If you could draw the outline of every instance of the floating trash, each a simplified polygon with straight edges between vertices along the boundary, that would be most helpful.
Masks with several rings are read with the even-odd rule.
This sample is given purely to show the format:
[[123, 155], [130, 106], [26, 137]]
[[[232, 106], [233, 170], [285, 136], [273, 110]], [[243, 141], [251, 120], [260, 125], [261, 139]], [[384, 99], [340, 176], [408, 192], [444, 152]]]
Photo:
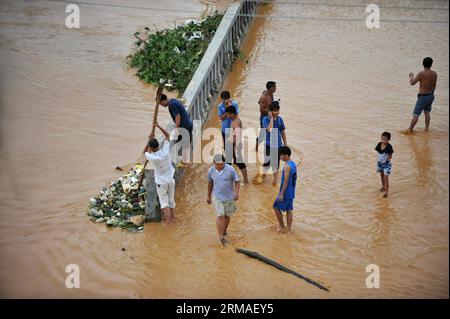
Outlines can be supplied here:
[[103, 187], [100, 191], [98, 196], [90, 198], [87, 212], [93, 222], [98, 223], [103, 223], [109, 227], [120, 227], [131, 232], [142, 232], [144, 219], [146, 194], [145, 189], [145, 179], [139, 191], [138, 189], [140, 177], [143, 173], [143, 165], [137, 164], [126, 174], [114, 181], [110, 183], [109, 187]]

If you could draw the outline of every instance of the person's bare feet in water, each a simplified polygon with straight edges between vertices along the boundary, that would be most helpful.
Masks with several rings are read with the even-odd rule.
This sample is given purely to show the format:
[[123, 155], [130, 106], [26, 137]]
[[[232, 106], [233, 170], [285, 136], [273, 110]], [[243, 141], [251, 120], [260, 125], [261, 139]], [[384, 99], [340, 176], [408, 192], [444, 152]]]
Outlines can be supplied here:
[[388, 197], [388, 193], [384, 193], [383, 196], [383, 198], [387, 198]]
[[378, 190], [381, 192], [385, 192], [385, 188], [383, 187]]
[[279, 225], [278, 224], [277, 231], [280, 233], [285, 233], [286, 231], [286, 229], [284, 225], [283, 226]]
[[186, 168], [190, 168], [192, 165], [192, 163], [188, 162], [187, 163], [181, 162], [185, 169]]
[[265, 178], [265, 174], [257, 173], [258, 174], [254, 177], [253, 182], [253, 184], [258, 185], [262, 184], [264, 182]]
[[227, 246], [225, 245], [229, 244], [229, 242], [225, 237], [221, 237], [223, 238], [220, 238], [220, 240], [223, 246]]
[[407, 136], [415, 134], [413, 132], [413, 130], [412, 130], [408, 128], [408, 129], [405, 130], [401, 132], [402, 134], [407, 135]]

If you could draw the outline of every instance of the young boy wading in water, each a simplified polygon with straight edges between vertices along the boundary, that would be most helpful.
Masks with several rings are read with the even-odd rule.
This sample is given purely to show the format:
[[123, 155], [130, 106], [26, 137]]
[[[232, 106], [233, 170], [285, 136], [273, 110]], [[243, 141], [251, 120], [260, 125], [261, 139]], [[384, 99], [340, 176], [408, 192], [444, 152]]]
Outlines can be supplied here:
[[233, 162], [240, 170], [243, 176], [244, 184], [248, 184], [248, 178], [246, 166], [242, 153], [243, 146], [242, 139], [242, 123], [236, 112], [235, 106], [228, 106], [226, 110], [227, 117], [231, 120], [230, 129], [231, 130], [230, 135], [226, 140], [225, 146], [226, 158], [226, 162], [231, 165], [231, 158], [233, 158]]
[[208, 184], [207, 203], [211, 205], [211, 195], [214, 190], [214, 203], [217, 217], [216, 222], [219, 238], [223, 245], [226, 245], [228, 242], [226, 238], [228, 228], [230, 221], [230, 216], [235, 213], [236, 208], [235, 201], [237, 201], [239, 197], [239, 191], [240, 187], [239, 176], [231, 165], [226, 164], [223, 155], [218, 154], [214, 156], [214, 166], [209, 169], [208, 174]]
[[413, 117], [410, 126], [406, 132], [407, 134], [411, 134], [414, 128], [418, 121], [418, 119], [422, 112], [423, 111], [425, 115], [425, 124], [426, 126], [425, 131], [429, 131], [430, 119], [430, 115], [432, 104], [434, 100], [434, 92], [436, 87], [437, 79], [437, 73], [431, 69], [433, 62], [432, 57], [426, 57], [423, 61], [424, 70], [420, 71], [415, 77], [413, 73], [409, 73], [410, 83], [411, 85], [415, 85], [418, 82], [420, 82], [419, 94], [417, 96], [417, 101], [413, 113]]
[[389, 176], [391, 173], [392, 165], [391, 163], [392, 155], [394, 152], [392, 145], [389, 142], [391, 138], [391, 134], [388, 132], [383, 132], [381, 136], [381, 142], [378, 143], [375, 149], [377, 152], [377, 172], [380, 173], [382, 187], [379, 192], [384, 192], [383, 198], [388, 198], [389, 184]]
[[[282, 171], [282, 175], [280, 189], [279, 193], [274, 203], [273, 208], [279, 223], [278, 231], [283, 232], [287, 232], [291, 231], [293, 217], [292, 213], [293, 209], [293, 201], [295, 197], [295, 193], [297, 177], [297, 171], [296, 164], [290, 158], [291, 152], [290, 147], [284, 146], [280, 148], [279, 152], [281, 160], [286, 163]], [[287, 228], [285, 228], [282, 212], [286, 212]]]
[[161, 146], [159, 144], [157, 140], [154, 136], [149, 136], [150, 139], [147, 148], [144, 153], [146, 159], [152, 163], [154, 167], [154, 176], [161, 209], [164, 215], [164, 219], [167, 224], [171, 224], [174, 219], [174, 214], [175, 202], [174, 198], [175, 190], [175, 181], [173, 177], [175, 170], [172, 164], [170, 153], [169, 133], [156, 122], [155, 124], [161, 131], [164, 134], [165, 138]]

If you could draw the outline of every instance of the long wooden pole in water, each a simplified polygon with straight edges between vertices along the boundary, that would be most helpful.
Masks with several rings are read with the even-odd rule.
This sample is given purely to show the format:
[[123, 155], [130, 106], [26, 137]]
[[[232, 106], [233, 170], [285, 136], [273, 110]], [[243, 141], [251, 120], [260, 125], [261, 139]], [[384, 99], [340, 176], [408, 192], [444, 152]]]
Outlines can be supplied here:
[[[151, 134], [149, 135], [153, 136], [155, 132], [156, 126], [155, 128], [154, 124], [157, 119], [158, 110], [159, 110], [160, 97], [163, 91], [163, 89], [165, 84], [163, 83], [161, 84], [160, 84], [157, 90], [157, 94], [156, 99], [157, 99], [156, 103], [155, 110], [153, 117], [152, 127]], [[122, 166], [116, 166], [115, 170], [123, 171], [127, 171], [129, 170], [138, 163], [141, 162], [140, 157], [135, 161], [137, 162], [129, 164]], [[147, 160], [144, 165], [144, 168], [147, 164]], [[146, 144], [145, 148], [148, 145]]]

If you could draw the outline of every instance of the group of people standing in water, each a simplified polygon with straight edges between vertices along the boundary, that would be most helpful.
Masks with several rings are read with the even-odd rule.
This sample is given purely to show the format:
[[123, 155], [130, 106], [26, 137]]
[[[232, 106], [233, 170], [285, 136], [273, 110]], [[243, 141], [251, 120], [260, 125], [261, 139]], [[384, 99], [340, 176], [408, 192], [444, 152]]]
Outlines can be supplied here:
[[[221, 130], [223, 147], [225, 155], [221, 154], [215, 155], [213, 161], [215, 165], [208, 170], [208, 185], [207, 200], [208, 204], [214, 203], [217, 217], [216, 221], [219, 239], [224, 245], [228, 242], [227, 237], [227, 229], [230, 222], [230, 216], [234, 214], [236, 210], [235, 202], [238, 200], [241, 183], [240, 178], [233, 166], [234, 163], [240, 171], [243, 177], [242, 185], [249, 184], [247, 168], [242, 153], [243, 146], [242, 135], [243, 122], [239, 117], [239, 106], [237, 102], [231, 99], [230, 91], [224, 91], [220, 94], [221, 102], [218, 106], [218, 116], [221, 122]], [[263, 173], [258, 173], [253, 180], [253, 184], [261, 184], [265, 176], [271, 168], [273, 176], [273, 185], [277, 187], [277, 181], [280, 159], [286, 163], [283, 169], [279, 191], [273, 205], [273, 209], [279, 223], [278, 228], [280, 232], [290, 232], [292, 225], [292, 215], [297, 177], [297, 165], [290, 159], [291, 149], [287, 146], [286, 129], [284, 122], [280, 114], [280, 102], [275, 100], [273, 95], [277, 89], [275, 81], [269, 81], [259, 100], [259, 107], [260, 115], [259, 119], [260, 129], [256, 142], [256, 152], [260, 143], [264, 142], [264, 154]], [[283, 217], [283, 212], [286, 213], [286, 226]], [[214, 201], [211, 200], [214, 193]]]
[[[221, 127], [222, 143], [224, 152], [216, 154], [213, 158], [213, 166], [208, 170], [207, 179], [207, 204], [214, 204], [218, 236], [223, 246], [228, 243], [227, 232], [231, 216], [236, 212], [236, 202], [239, 198], [240, 187], [249, 183], [248, 177], [247, 166], [242, 155], [243, 146], [242, 135], [243, 123], [239, 116], [239, 106], [237, 101], [233, 100], [229, 91], [222, 91], [220, 95], [221, 101], [217, 108]], [[285, 164], [282, 170], [280, 187], [272, 208], [278, 220], [278, 231], [283, 232], [291, 232], [293, 217], [293, 203], [295, 196], [297, 177], [297, 164], [291, 160], [291, 149], [287, 146], [286, 127], [280, 113], [280, 102], [273, 97], [276, 90], [276, 85], [275, 81], [269, 81], [258, 102], [259, 106], [259, 124], [260, 128], [256, 143], [256, 152], [264, 142], [264, 162], [261, 168], [253, 180], [253, 184], [261, 184], [271, 169], [273, 176], [272, 186], [277, 186], [280, 158]], [[164, 214], [164, 219], [168, 224], [173, 223], [175, 203], [174, 197], [175, 189], [175, 182], [173, 176], [175, 172], [169, 150], [169, 133], [156, 122], [154, 124], [166, 136], [161, 146], [154, 136], [150, 136], [148, 146], [144, 151], [145, 157], [153, 163], [155, 178], [160, 206]], [[424, 69], [416, 75], [409, 73], [410, 84], [414, 85], [419, 81], [420, 87], [410, 126], [405, 133], [411, 134], [422, 112], [425, 114], [425, 131], [429, 130], [431, 109], [438, 75], [431, 68], [433, 61], [429, 56], [422, 61]], [[176, 142], [191, 143], [193, 125], [185, 106], [178, 99], [168, 99], [166, 95], [162, 94], [160, 100], [162, 106], [167, 107], [176, 127]], [[393, 147], [390, 143], [392, 133], [386, 132], [381, 133], [381, 140], [375, 148], [377, 155], [377, 166], [376, 171], [380, 173], [383, 197], [387, 199], [389, 190], [389, 176], [392, 170]], [[180, 135], [177, 130], [181, 128], [186, 130], [189, 134]], [[242, 182], [233, 164], [239, 169], [243, 178]], [[282, 213], [286, 213], [286, 223], [285, 225]]]

